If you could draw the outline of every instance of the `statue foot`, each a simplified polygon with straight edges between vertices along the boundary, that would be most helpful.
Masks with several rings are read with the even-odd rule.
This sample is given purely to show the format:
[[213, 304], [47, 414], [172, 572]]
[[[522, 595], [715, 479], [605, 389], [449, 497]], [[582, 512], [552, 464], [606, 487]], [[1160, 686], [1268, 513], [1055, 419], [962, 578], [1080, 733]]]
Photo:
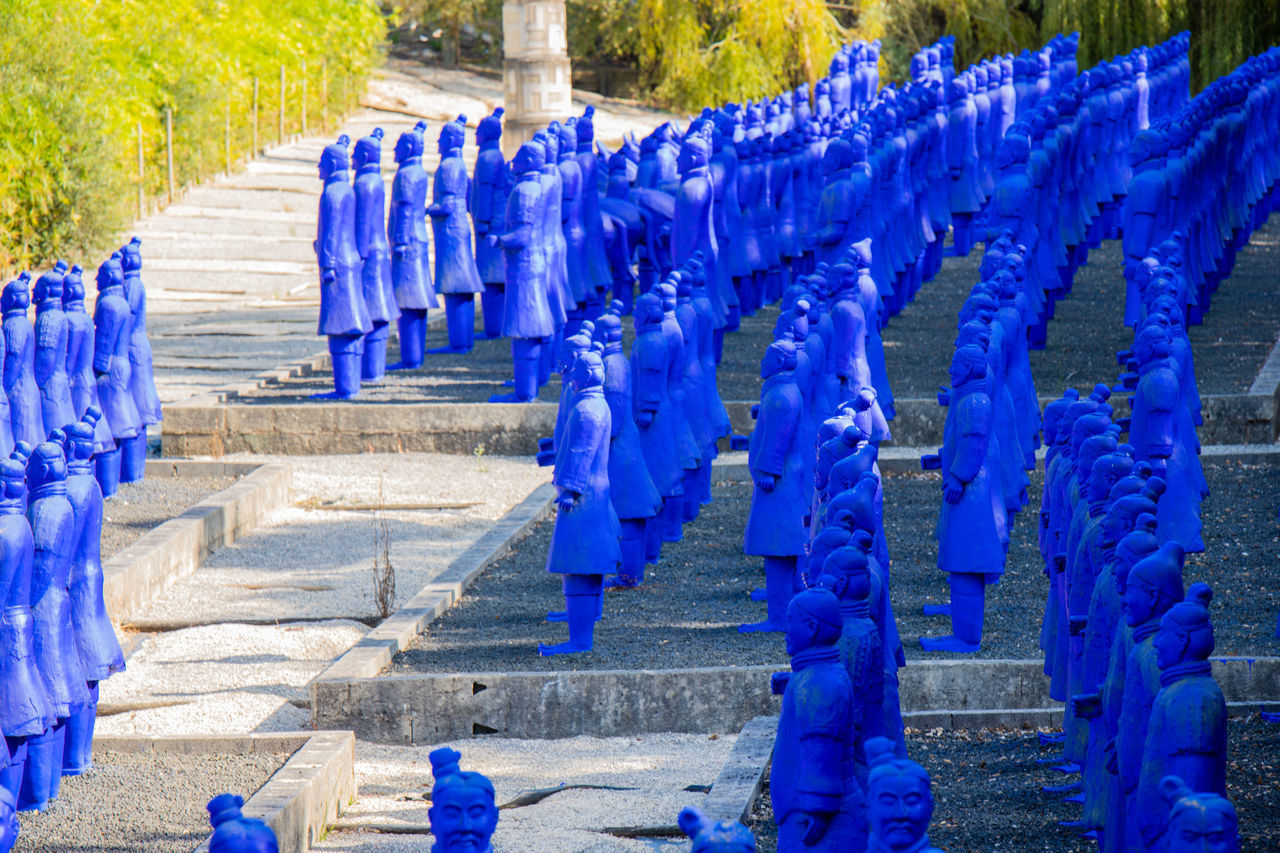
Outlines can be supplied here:
[[567, 622], [567, 611], [549, 611], [546, 618], [546, 622]]
[[310, 399], [325, 400], [348, 400], [357, 398], [358, 394], [341, 394], [335, 390], [330, 392], [320, 393], [310, 395]]
[[941, 615], [950, 616], [952, 612], [952, 607], [950, 603], [935, 605], [927, 604], [923, 606], [923, 615]]
[[1065, 739], [1065, 733], [1042, 733], [1038, 734], [1039, 741], [1041, 746], [1060, 744], [1064, 743]]
[[567, 642], [551, 645], [539, 643], [538, 649], [541, 656], [550, 656], [560, 654], [569, 654], [583, 652], [588, 652], [592, 650], [592, 645], [581, 646], [570, 641], [565, 641]]
[[1083, 829], [1087, 828], [1087, 824], [1082, 820], [1068, 820], [1066, 821], [1058, 821], [1059, 825], [1065, 828], [1074, 829]]
[[754, 602], [767, 602], [767, 591], [762, 588], [751, 589], [749, 595], [749, 599]]
[[740, 625], [738, 629], [739, 633], [774, 632], [785, 632], [786, 628], [785, 623], [777, 623], [766, 620], [760, 622]]
[[[639, 584], [635, 579], [619, 576], [608, 577], [603, 583], [604, 589], [633, 589], [638, 588]], [[551, 621], [549, 617], [548, 621]]]
[[1067, 761], [1060, 765], [1052, 767], [1049, 769], [1065, 774], [1071, 774], [1078, 773], [1082, 770], [1081, 765], [1068, 761]]
[[1079, 833], [1079, 837], [1086, 840], [1099, 841], [1101, 840], [1101, 832], [1096, 829], [1092, 829]]
[[974, 653], [980, 650], [980, 644], [965, 641], [952, 635], [936, 638], [920, 637], [920, 644], [925, 651], [934, 651], [960, 653]]
[[526, 403], [533, 402], [535, 398], [524, 398], [514, 393], [496, 394], [490, 396], [488, 402], [493, 403]]
[[447, 345], [441, 347], [431, 348], [426, 350], [427, 354], [464, 354], [470, 352], [472, 348], [471, 347], [461, 348], [455, 348]]
[[1041, 791], [1047, 794], [1072, 793], [1082, 788], [1082, 781], [1077, 780], [1059, 785], [1052, 785], [1042, 786]]
[[1061, 799], [1063, 803], [1082, 804], [1085, 802], [1085, 796], [1083, 792], [1081, 792]]
[[386, 369], [389, 371], [394, 371], [420, 369], [422, 366], [422, 362], [414, 363], [407, 363], [403, 361], [399, 361], [392, 364], [387, 365]]

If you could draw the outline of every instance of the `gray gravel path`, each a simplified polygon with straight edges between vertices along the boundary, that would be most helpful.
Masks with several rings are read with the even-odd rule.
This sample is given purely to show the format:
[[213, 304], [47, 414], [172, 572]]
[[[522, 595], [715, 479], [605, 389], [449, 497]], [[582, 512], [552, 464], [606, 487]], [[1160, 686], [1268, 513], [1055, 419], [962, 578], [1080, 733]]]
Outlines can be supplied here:
[[230, 754], [184, 755], [175, 752], [146, 754], [98, 753], [94, 755], [94, 769], [84, 776], [63, 778], [60, 795], [44, 813], [25, 812], [20, 815], [21, 833], [14, 851], [24, 853], [189, 853], [210, 834], [206, 804], [210, 798], [224, 792], [239, 793], [246, 801], [290, 758], [288, 754]]
[[239, 477], [210, 477], [148, 477], [140, 481], [121, 485], [115, 496], [105, 502], [102, 537], [102, 555], [104, 559], [132, 544], [155, 527], [177, 516], [190, 507], [235, 483]]

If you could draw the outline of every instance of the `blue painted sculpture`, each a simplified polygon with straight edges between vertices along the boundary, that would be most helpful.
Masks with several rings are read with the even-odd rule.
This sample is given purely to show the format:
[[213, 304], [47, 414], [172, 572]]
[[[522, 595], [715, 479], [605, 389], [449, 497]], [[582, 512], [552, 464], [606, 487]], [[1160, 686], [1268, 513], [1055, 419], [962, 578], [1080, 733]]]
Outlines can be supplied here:
[[855, 546], [845, 546], [833, 550], [822, 564], [823, 574], [830, 577], [830, 587], [839, 599], [842, 619], [842, 632], [839, 644], [842, 659], [854, 688], [853, 723], [858, 749], [857, 762], [863, 769], [860, 775], [865, 775], [866, 758], [861, 748], [868, 738], [882, 736], [884, 732], [884, 689], [885, 677], [884, 646], [878, 626], [873, 619], [871, 602], [872, 582], [866, 554]]
[[643, 581], [645, 554], [644, 534], [646, 523], [656, 517], [662, 506], [662, 500], [644, 457], [640, 432], [633, 415], [632, 366], [623, 352], [621, 319], [614, 315], [604, 314], [595, 325], [603, 334], [604, 396], [610, 411], [611, 436], [608, 464], [610, 499], [621, 524], [621, 563], [616, 581], [609, 586], [634, 587]]
[[477, 772], [460, 770], [458, 762], [461, 756], [456, 750], [441, 748], [430, 752], [434, 780], [429, 816], [432, 833], [436, 840], [431, 849], [442, 852], [455, 851], [462, 853], [492, 853], [491, 839], [499, 818], [492, 784], [488, 778]]
[[[564, 336], [564, 329], [567, 323], [567, 310], [573, 303], [573, 296], [569, 288], [566, 252], [567, 245], [563, 232], [562, 208], [563, 204], [563, 187], [558, 166], [558, 135], [547, 131], [537, 131], [532, 141], [542, 147], [545, 159], [540, 171], [539, 182], [541, 189], [538, 218], [534, 236], [544, 247], [547, 271], [546, 282], [548, 308], [551, 314], [553, 330], [550, 346], [544, 346], [541, 351], [538, 381], [540, 386], [549, 381], [554, 354]], [[593, 293], [592, 304], [597, 305], [602, 300]], [[595, 310], [592, 315], [597, 317], [601, 310]]]
[[671, 233], [673, 264], [681, 267], [697, 252], [707, 272], [708, 281], [717, 285], [708, 287], [708, 295], [713, 309], [716, 327], [724, 327], [728, 313], [728, 307], [718, 286], [720, 255], [714, 223], [714, 189], [710, 176], [709, 163], [711, 154], [710, 125], [706, 124], [708, 135], [694, 134], [685, 139], [680, 149], [678, 162], [680, 181]]
[[557, 513], [547, 564], [548, 572], [562, 575], [570, 640], [556, 645], [539, 644], [540, 655], [591, 651], [595, 624], [601, 605], [603, 576], [616, 573], [623, 556], [618, 542], [622, 529], [610, 500], [609, 459], [611, 424], [610, 408], [604, 397], [604, 365], [599, 355], [589, 351], [576, 357], [570, 376], [575, 393], [573, 406], [565, 425], [563, 440], [559, 443], [553, 480], [557, 488]]
[[357, 141], [352, 158], [356, 173], [353, 187], [355, 198], [355, 234], [357, 250], [361, 258], [361, 283], [364, 302], [372, 328], [364, 337], [361, 370], [361, 382], [379, 382], [384, 378], [386, 367], [386, 353], [391, 323], [400, 317], [392, 283], [390, 243], [387, 235], [385, 189], [381, 167], [382, 128], [375, 128], [370, 135]]
[[[40, 393], [34, 371], [35, 346], [34, 329], [27, 314], [30, 303], [29, 274], [23, 273], [20, 277], [6, 285], [0, 298], [0, 307], [3, 311], [3, 327], [5, 343], [5, 355], [3, 381], [5, 393], [9, 400], [12, 429], [15, 441], [24, 441], [35, 446], [45, 439]], [[128, 334], [127, 320], [123, 331]]]
[[31, 527], [25, 515], [27, 489], [23, 462], [5, 458], [0, 463], [0, 563], [0, 588], [4, 593], [4, 610], [0, 622], [6, 653], [0, 657], [0, 682], [6, 686], [0, 709], [0, 730], [5, 736], [8, 758], [0, 778], [0, 785], [13, 799], [18, 796], [28, 753], [27, 739], [40, 736], [56, 722], [56, 715], [38, 665], [34, 644], [34, 621], [31, 608], [33, 545]]
[[[678, 299], [676, 286], [668, 280], [653, 291], [661, 297], [662, 313], [661, 327], [667, 346], [666, 374], [674, 419], [674, 427], [683, 479], [683, 493], [697, 492], [698, 476], [702, 459], [702, 449], [705, 445], [705, 417], [689, 418], [690, 410], [686, 405], [685, 371], [686, 365], [686, 345], [683, 331], [676, 313]], [[687, 499], [665, 502], [661, 515], [663, 540], [668, 542], [681, 541]], [[699, 408], [694, 399], [692, 408], [696, 416]]]
[[[82, 268], [74, 264], [64, 277], [62, 302], [67, 328], [67, 345], [65, 361], [74, 417], [81, 418], [92, 405], [99, 414], [94, 423], [95, 435], [95, 453], [111, 452], [115, 445], [108, 422], [102, 414], [93, 364], [95, 355], [95, 331], [93, 319], [87, 314], [84, 302], [85, 294], [81, 276]], [[0, 413], [0, 452], [6, 447], [12, 448], [12, 440], [7, 412]], [[7, 405], [7, 399], [0, 395], [0, 405]]]
[[1224, 695], [1212, 676], [1209, 658], [1214, 646], [1213, 627], [1207, 610], [1213, 593], [1204, 583], [1192, 583], [1185, 598], [1164, 613], [1153, 641], [1161, 686], [1152, 706], [1139, 780], [1125, 825], [1130, 849], [1152, 849], [1160, 840], [1166, 827], [1166, 810], [1161, 795], [1161, 781], [1167, 776], [1178, 776], [1190, 788], [1223, 796], [1226, 792], [1227, 712]]
[[327, 336], [334, 377], [334, 391], [314, 396], [329, 399], [350, 399], [359, 393], [364, 336], [372, 330], [360, 283], [361, 258], [356, 244], [355, 221], [355, 195], [348, 177], [347, 135], [342, 135], [336, 143], [324, 147], [318, 169], [324, 188], [321, 195], [315, 249], [320, 270], [320, 310], [318, 334]]
[[103, 496], [93, 473], [94, 428], [87, 420], [70, 424], [67, 430], [67, 469], [66, 494], [73, 510], [72, 545], [69, 594], [72, 623], [75, 627], [75, 645], [88, 691], [88, 700], [82, 710], [68, 720], [63, 762], [63, 775], [77, 775], [92, 767], [92, 745], [100, 682], [125, 668], [124, 658], [106, 609], [103, 590], [104, 578], [101, 557], [101, 536], [103, 513]]
[[542, 227], [542, 188], [540, 177], [545, 158], [545, 149], [534, 141], [521, 145], [511, 164], [519, 180], [507, 199], [504, 232], [496, 234], [492, 229], [487, 238], [491, 244], [501, 246], [506, 255], [503, 325], [502, 334], [510, 338], [514, 369], [514, 387], [512, 393], [493, 395], [490, 402], [530, 402], [537, 396], [542, 348], [550, 343], [555, 330], [547, 298], [548, 267], [545, 247], [540, 239]]
[[60, 431], [54, 431], [50, 441], [38, 444], [26, 466], [30, 493], [27, 515], [33, 532], [32, 606], [36, 660], [57, 720], [41, 734], [28, 739], [28, 756], [19, 796], [19, 808], [41, 810], [57, 795], [63, 768], [67, 723], [81, 713], [89, 700], [88, 686], [76, 645], [69, 588], [74, 548], [74, 511], [67, 497], [67, 464]]
[[266, 823], [257, 818], [245, 816], [242, 812], [244, 801], [242, 797], [226, 793], [212, 798], [206, 806], [214, 831], [209, 840], [209, 853], [278, 853], [278, 842], [274, 833]]
[[577, 142], [577, 158], [582, 172], [583, 186], [582, 207], [583, 225], [586, 237], [585, 247], [588, 259], [588, 267], [592, 275], [597, 294], [588, 304], [588, 315], [598, 316], [604, 297], [611, 283], [611, 275], [605, 251], [604, 228], [600, 205], [600, 169], [594, 148], [593, 106], [588, 106], [575, 123]]
[[813, 450], [801, 446], [797, 440], [802, 401], [795, 375], [797, 361], [796, 346], [789, 340], [779, 340], [771, 344], [762, 362], [761, 375], [764, 381], [757, 423], [750, 440], [748, 464], [754, 484], [751, 506], [744, 535], [744, 553], [763, 557], [766, 577], [767, 617], [763, 622], [740, 626], [739, 631], [781, 631], [785, 629], [787, 608], [795, 588], [798, 557], [804, 554], [807, 536], [804, 518], [808, 507], [803, 456]]
[[488, 242], [488, 234], [498, 232], [502, 226], [509, 187], [509, 177], [500, 147], [503, 107], [498, 107], [488, 116], [479, 121], [475, 134], [478, 151], [471, 184], [469, 205], [475, 234], [474, 256], [477, 270], [484, 288], [481, 296], [484, 330], [487, 339], [501, 336], [505, 284], [502, 251]]
[[40, 393], [43, 423], [62, 429], [78, 419], [72, 400], [67, 366], [68, 344], [68, 322], [62, 307], [62, 292], [65, 264], [60, 262], [58, 268], [41, 276], [37, 281], [33, 296], [36, 303], [34, 374]]
[[415, 369], [421, 366], [424, 358], [428, 308], [439, 307], [430, 273], [426, 222], [427, 176], [422, 166], [424, 122], [417, 127], [401, 134], [396, 143], [395, 156], [398, 167], [393, 181], [388, 232], [391, 249], [391, 273], [396, 303], [401, 313], [397, 321], [400, 355], [400, 361], [388, 367], [392, 369]]
[[[147, 447], [146, 426], [162, 422], [163, 416], [154, 380], [152, 354], [146, 323], [146, 295], [141, 276], [141, 240], [136, 236], [121, 248], [124, 294], [131, 311], [129, 346], [131, 392], [138, 410], [141, 424], [138, 436], [124, 444], [121, 457], [121, 482], [132, 482], [144, 478]], [[46, 420], [45, 431], [65, 428], [69, 421], [51, 423]]]
[[465, 115], [442, 125], [438, 143], [440, 161], [433, 175], [432, 204], [427, 207], [427, 214], [431, 217], [435, 251], [435, 286], [438, 293], [444, 295], [449, 344], [433, 352], [465, 353], [471, 351], [474, 341], [475, 294], [484, 290], [472, 251], [470, 223], [468, 219], [468, 178], [462, 154], [465, 137]]
[[[559, 171], [562, 191], [560, 227], [565, 245], [565, 270], [570, 301], [566, 306], [566, 320], [564, 335], [568, 337], [576, 333], [585, 316], [585, 305], [589, 295], [594, 296], [594, 281], [589, 270], [585, 247], [586, 234], [583, 222], [583, 194], [585, 190], [581, 166], [576, 157], [577, 136], [575, 127], [569, 123], [559, 126], [559, 150], [557, 167]], [[629, 305], [632, 294], [628, 288], [623, 295]]]
[[1237, 816], [1233, 804], [1218, 792], [1193, 792], [1181, 778], [1170, 774], [1160, 781], [1160, 794], [1169, 807], [1167, 823], [1163, 837], [1166, 853], [1200, 853], [1207, 850], [1216, 853], [1239, 853], [1240, 847]]
[[682, 809], [678, 817], [678, 824], [680, 828], [691, 841], [690, 853], [756, 853], [756, 845], [754, 837], [749, 829], [742, 824], [711, 820], [696, 805]]
[[797, 593], [788, 606], [786, 620], [786, 648], [793, 662], [782, 700], [770, 778], [770, 794], [778, 832], [778, 853], [794, 853], [865, 849], [861, 842], [866, 836], [865, 802], [861, 788], [850, 784], [855, 745], [852, 721], [853, 689], [837, 648], [843, 625], [835, 595], [819, 588]]
[[[20, 825], [17, 817], [16, 798], [11, 792], [0, 786], [0, 853], [8, 853], [16, 842], [20, 831]], [[754, 846], [750, 849], [754, 853]]]
[[[96, 474], [105, 497], [111, 497], [118, 488], [121, 472], [121, 446], [129, 440], [135, 439], [143, 427], [131, 391], [131, 365], [128, 355], [131, 314], [122, 286], [122, 271], [117, 253], [101, 265], [97, 272], [98, 295], [94, 313], [94, 346], [92, 362], [100, 404], [116, 445], [112, 450], [99, 450], [96, 461]], [[15, 440], [23, 440], [15, 433]]]
[[899, 851], [903, 853], [942, 853], [931, 845], [927, 834], [934, 807], [929, 774], [918, 763], [899, 756], [895, 744], [887, 738], [872, 738], [865, 746], [869, 766], [867, 804], [869, 834], [867, 850], [876, 852]]
[[951, 367], [951, 394], [947, 428], [941, 455], [944, 499], [937, 528], [939, 547], [938, 567], [947, 573], [951, 589], [952, 635], [940, 638], [921, 637], [921, 645], [929, 651], [975, 652], [980, 646], [986, 583], [995, 581], [1003, 571], [1005, 553], [993, 508], [992, 490], [999, 488], [991, 451], [992, 407], [988, 392], [987, 359], [984, 349], [975, 343], [957, 348]]

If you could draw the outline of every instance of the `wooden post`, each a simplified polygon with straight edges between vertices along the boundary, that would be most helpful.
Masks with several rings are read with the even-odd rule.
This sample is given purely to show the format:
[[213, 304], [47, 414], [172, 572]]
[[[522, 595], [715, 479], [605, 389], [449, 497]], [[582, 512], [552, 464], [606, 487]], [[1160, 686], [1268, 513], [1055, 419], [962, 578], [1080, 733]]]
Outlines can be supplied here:
[[165, 108], [166, 142], [167, 175], [168, 185], [168, 203], [172, 204], [175, 192], [175, 178], [173, 152], [172, 113], [172, 108]]
[[304, 59], [302, 63], [301, 76], [301, 136], [305, 137], [307, 134], [307, 120], [308, 116], [307, 101], [307, 90], [306, 63]]
[[230, 98], [226, 104], [225, 119], [224, 141], [225, 155], [225, 172], [228, 176], [232, 169], [232, 154], [231, 125], [231, 109]]
[[328, 82], [328, 63], [326, 58], [322, 63], [321, 86], [322, 133], [328, 135], [328, 101], [329, 97]]
[[284, 65], [282, 63], [279, 68], [279, 99], [278, 122], [278, 144], [283, 145], [285, 134], [285, 102], [286, 74]]
[[252, 117], [253, 121], [252, 144], [252, 156], [257, 157], [260, 151], [259, 144], [259, 78], [255, 76], [253, 79], [253, 94]]
[[141, 220], [145, 213], [145, 164], [142, 123], [137, 122], [137, 159], [138, 177], [137, 196], [138, 216]]

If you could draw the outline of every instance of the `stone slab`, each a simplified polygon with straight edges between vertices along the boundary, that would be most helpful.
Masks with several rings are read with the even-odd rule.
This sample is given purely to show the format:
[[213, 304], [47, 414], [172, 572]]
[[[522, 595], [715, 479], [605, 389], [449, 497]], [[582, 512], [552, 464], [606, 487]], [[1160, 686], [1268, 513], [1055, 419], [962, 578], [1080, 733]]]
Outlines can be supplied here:
[[224, 474], [245, 474], [238, 482], [189, 508], [176, 517], [158, 526], [104, 562], [104, 597], [108, 611], [117, 621], [125, 621], [175, 581], [192, 573], [210, 552], [234, 541], [263, 522], [276, 509], [288, 505], [291, 477], [290, 466], [280, 464], [254, 465], [243, 463], [200, 462], [161, 459], [147, 462], [147, 476], [204, 476]]
[[771, 760], [778, 721], [778, 716], [762, 716], [751, 719], [741, 730], [731, 753], [708, 794], [702, 808], [709, 820], [728, 822], [745, 822], [756, 798], [761, 790], [765, 773]]

